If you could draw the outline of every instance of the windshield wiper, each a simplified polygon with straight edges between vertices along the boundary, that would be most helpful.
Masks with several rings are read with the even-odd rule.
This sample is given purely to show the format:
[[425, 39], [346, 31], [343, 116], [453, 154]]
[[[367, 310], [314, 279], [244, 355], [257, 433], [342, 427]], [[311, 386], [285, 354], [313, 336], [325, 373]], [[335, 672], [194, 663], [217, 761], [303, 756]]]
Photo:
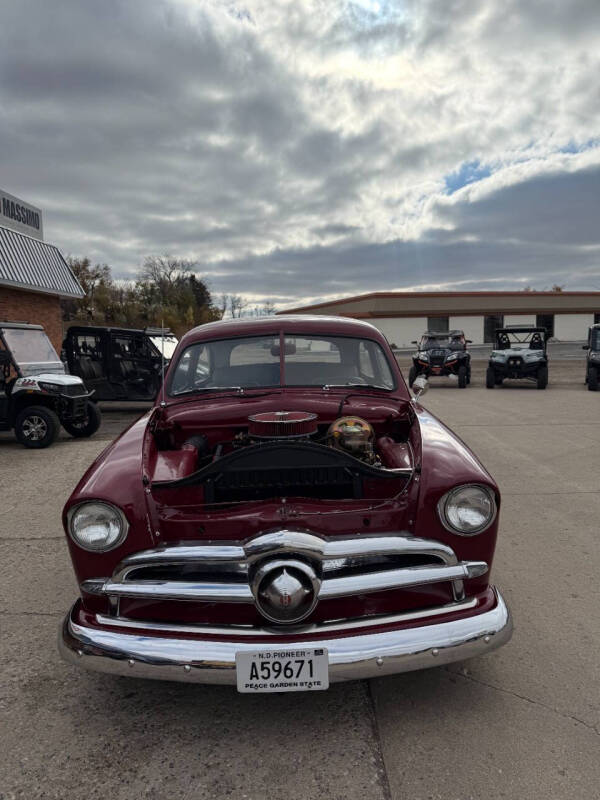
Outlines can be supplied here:
[[235, 391], [240, 394], [244, 394], [244, 388], [240, 386], [219, 386], [217, 387], [197, 387], [181, 391], [173, 394], [174, 397], [187, 396], [185, 395], [225, 391]]
[[350, 383], [338, 384], [326, 384], [321, 387], [322, 389], [327, 390], [333, 388], [355, 388], [372, 389], [376, 389], [388, 391], [393, 391], [390, 387], [374, 384], [362, 383], [358, 383], [348, 382]]

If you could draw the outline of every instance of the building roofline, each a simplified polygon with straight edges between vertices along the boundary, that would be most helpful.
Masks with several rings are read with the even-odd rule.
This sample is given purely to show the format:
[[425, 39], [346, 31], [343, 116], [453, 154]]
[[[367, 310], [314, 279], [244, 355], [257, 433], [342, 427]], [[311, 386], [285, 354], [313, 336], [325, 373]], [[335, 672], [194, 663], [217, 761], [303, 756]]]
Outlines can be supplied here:
[[591, 297], [596, 296], [600, 298], [600, 291], [536, 291], [513, 290], [509, 291], [470, 291], [423, 292], [379, 291], [303, 306], [285, 309], [276, 313], [281, 314], [308, 312], [314, 309], [346, 304], [370, 299], [387, 298], [416, 298], [449, 297], [457, 298], [470, 297], [480, 297], [484, 296], [497, 298], [510, 297], [559, 297], [563, 296], [574, 297]]
[[82, 289], [82, 294], [76, 293], [70, 293], [60, 289], [51, 289], [30, 284], [25, 284], [0, 277], [0, 285], [8, 289], [14, 289], [38, 294], [42, 294], [62, 298], [80, 299], [85, 296]]

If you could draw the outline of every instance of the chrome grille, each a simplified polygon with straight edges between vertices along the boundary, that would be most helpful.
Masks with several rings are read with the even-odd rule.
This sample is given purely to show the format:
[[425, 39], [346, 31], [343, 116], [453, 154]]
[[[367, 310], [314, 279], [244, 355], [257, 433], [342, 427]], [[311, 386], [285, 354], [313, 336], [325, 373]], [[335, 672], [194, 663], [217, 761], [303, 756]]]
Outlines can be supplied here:
[[448, 581], [452, 581], [455, 602], [465, 599], [463, 580], [484, 574], [489, 567], [483, 561], [459, 562], [452, 548], [439, 542], [398, 533], [356, 535], [350, 538], [325, 538], [306, 532], [286, 529], [260, 535], [243, 544], [234, 542], [203, 544], [194, 543], [166, 546], [133, 554], [122, 561], [111, 577], [86, 580], [81, 586], [85, 592], [111, 597], [113, 612], [118, 613], [119, 598], [140, 598], [152, 600], [176, 600], [196, 602], [257, 603], [254, 575], [276, 558], [280, 562], [299, 560], [311, 566], [317, 579], [316, 601]]

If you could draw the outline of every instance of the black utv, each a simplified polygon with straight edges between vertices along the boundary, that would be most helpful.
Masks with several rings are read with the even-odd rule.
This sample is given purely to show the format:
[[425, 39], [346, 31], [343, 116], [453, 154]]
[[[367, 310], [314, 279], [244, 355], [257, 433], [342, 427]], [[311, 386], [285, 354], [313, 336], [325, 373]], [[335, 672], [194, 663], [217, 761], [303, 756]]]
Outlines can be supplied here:
[[65, 368], [41, 325], [0, 321], [0, 430], [13, 430], [20, 443], [29, 448], [45, 448], [54, 442], [59, 433], [61, 425], [72, 437], [89, 437], [98, 430], [101, 422], [100, 412], [80, 377], [65, 374]]
[[163, 363], [167, 365], [179, 340], [167, 329], [158, 328], [130, 329], [107, 327], [74, 326], [68, 329], [63, 345], [63, 357], [71, 374], [80, 376], [95, 393], [95, 398], [99, 400], [149, 401], [154, 399], [160, 386]]
[[595, 324], [589, 328], [588, 335], [588, 343], [582, 347], [587, 350], [586, 371], [586, 377], [585, 381], [590, 391], [598, 391], [600, 374], [600, 324]]
[[432, 376], [444, 376], [457, 375], [459, 388], [464, 388], [470, 383], [471, 375], [470, 355], [465, 346], [472, 341], [466, 339], [462, 330], [452, 330], [448, 332], [435, 332], [429, 331], [423, 334], [419, 341], [411, 342], [419, 347], [413, 358], [413, 364], [409, 372], [409, 385], [411, 389], [417, 376], [422, 375], [428, 378]]
[[549, 335], [544, 327], [518, 326], [496, 328], [494, 346], [486, 373], [486, 387], [490, 389], [501, 384], [504, 379], [525, 379], [536, 383], [538, 389], [545, 389], [548, 382], [548, 362], [546, 346]]

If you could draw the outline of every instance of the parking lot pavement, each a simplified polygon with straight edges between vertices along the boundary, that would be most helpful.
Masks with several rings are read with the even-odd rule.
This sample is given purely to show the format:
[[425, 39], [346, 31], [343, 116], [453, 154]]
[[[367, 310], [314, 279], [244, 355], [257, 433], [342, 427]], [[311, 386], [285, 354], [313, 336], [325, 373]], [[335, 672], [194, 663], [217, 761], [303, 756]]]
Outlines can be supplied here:
[[598, 453], [600, 445], [600, 397], [579, 387], [533, 392], [504, 388], [492, 391], [471, 387], [467, 390], [437, 391], [433, 387], [422, 402], [451, 426], [474, 450], [499, 482], [503, 495], [499, 541], [492, 579], [500, 586], [516, 618], [513, 642], [491, 655], [441, 669], [373, 681], [378, 728], [392, 796], [418, 800], [500, 798], [579, 798], [597, 796], [600, 783], [600, 664], [600, 594], [598, 586], [600, 496], [598, 474]]
[[544, 393], [515, 384], [489, 391], [476, 384], [463, 391], [444, 381], [436, 382], [422, 401], [469, 443], [499, 482], [503, 493], [500, 536], [493, 574], [515, 614], [513, 642], [491, 655], [460, 664], [372, 681], [336, 685], [324, 694], [241, 696], [231, 689], [149, 682], [82, 672], [59, 661], [55, 643], [58, 622], [77, 592], [60, 523], [61, 507], [80, 475], [111, 437], [144, 409], [107, 411], [99, 435], [89, 440], [62, 439], [49, 451], [27, 451], [6, 435], [0, 436], [0, 470], [4, 495], [0, 532], [0, 649], [0, 799], [13, 798], [224, 798], [334, 798], [442, 800], [593, 798], [600, 783], [600, 708], [598, 559], [600, 395], [586, 391], [576, 370], [568, 368]]
[[62, 506], [85, 468], [106, 445], [106, 430], [128, 425], [140, 411], [120, 410], [104, 414], [103, 430], [90, 440], [60, 439], [49, 451], [27, 451], [7, 436], [0, 441], [0, 463], [4, 500], [0, 531], [0, 798], [64, 800], [91, 798], [171, 800], [175, 798], [319, 798], [379, 800], [386, 798], [384, 776], [367, 683], [336, 685], [329, 692], [304, 695], [243, 696], [228, 688], [158, 683], [84, 673], [61, 662], [56, 650], [58, 623], [78, 593], [59, 518]]

